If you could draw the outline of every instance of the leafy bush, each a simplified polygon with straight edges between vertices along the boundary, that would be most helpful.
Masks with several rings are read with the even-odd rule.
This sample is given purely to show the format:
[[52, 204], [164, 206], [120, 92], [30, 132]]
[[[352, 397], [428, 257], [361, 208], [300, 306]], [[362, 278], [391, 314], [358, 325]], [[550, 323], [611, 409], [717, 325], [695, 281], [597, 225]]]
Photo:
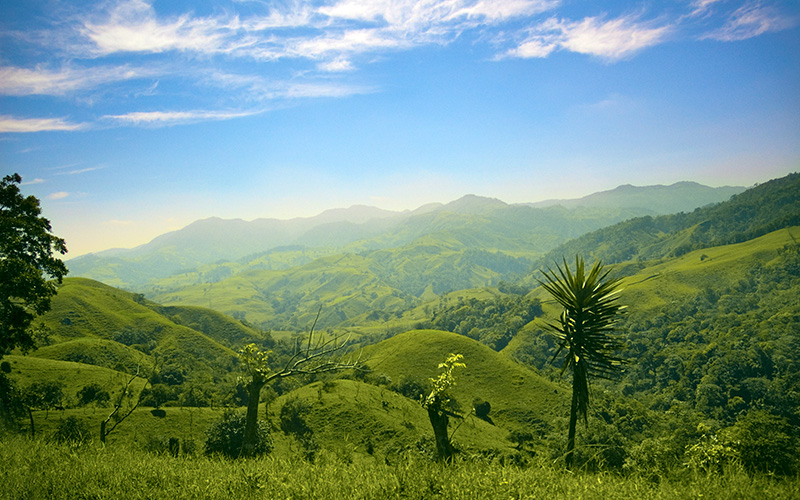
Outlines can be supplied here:
[[726, 467], [734, 464], [739, 461], [739, 454], [737, 450], [738, 443], [731, 441], [725, 432], [718, 434], [704, 434], [697, 443], [687, 446], [684, 457], [686, 466], [691, 469], [696, 471], [711, 472], [722, 472]]
[[292, 434], [299, 438], [309, 435], [313, 432], [307, 425], [305, 418], [310, 410], [310, 405], [305, 401], [293, 398], [288, 400], [282, 407], [280, 411], [280, 420], [281, 430], [286, 434]]
[[738, 445], [738, 449], [742, 465], [753, 471], [791, 475], [798, 471], [798, 466], [798, 431], [787, 419], [762, 410], [754, 410], [745, 415], [730, 431], [735, 435]]
[[77, 400], [79, 405], [87, 405], [91, 403], [95, 403], [99, 406], [107, 405], [110, 400], [110, 394], [97, 383], [91, 383], [84, 386], [76, 393]]
[[60, 422], [53, 436], [56, 441], [74, 444], [83, 444], [89, 441], [91, 438], [90, 430], [86, 424], [86, 423], [73, 416], [69, 416]]
[[[217, 422], [211, 425], [206, 434], [204, 450], [207, 455], [219, 454], [231, 458], [237, 458], [242, 450], [246, 421], [246, 417], [244, 413], [227, 410]], [[272, 449], [272, 440], [268, 428], [263, 422], [258, 421], [257, 438], [252, 454], [257, 455], [269, 453]]]
[[319, 445], [315, 438], [313, 430], [309, 427], [306, 421], [306, 417], [311, 408], [310, 404], [305, 401], [293, 398], [288, 400], [282, 407], [280, 413], [280, 417], [281, 429], [285, 434], [294, 436], [300, 445], [302, 452], [304, 458], [310, 462], [314, 461], [319, 450]]
[[419, 401], [429, 392], [429, 388], [424, 383], [417, 379], [412, 377], [405, 377], [397, 383], [391, 385], [389, 389], [414, 401]]

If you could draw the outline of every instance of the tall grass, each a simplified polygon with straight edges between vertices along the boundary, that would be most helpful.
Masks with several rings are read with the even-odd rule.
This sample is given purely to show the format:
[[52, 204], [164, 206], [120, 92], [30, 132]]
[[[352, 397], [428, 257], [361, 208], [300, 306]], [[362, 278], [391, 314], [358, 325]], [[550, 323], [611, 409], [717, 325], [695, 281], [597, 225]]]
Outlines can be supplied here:
[[286, 499], [478, 499], [540, 498], [557, 499], [619, 499], [623, 498], [674, 499], [698, 498], [711, 499], [781, 499], [800, 498], [800, 482], [797, 478], [779, 479], [766, 476], [750, 476], [740, 471], [703, 475], [684, 473], [655, 480], [636, 475], [626, 476], [604, 473], [572, 473], [546, 463], [523, 468], [478, 460], [461, 460], [449, 466], [431, 462], [417, 456], [408, 456], [393, 463], [343, 461], [332, 455], [321, 453], [314, 464], [298, 459], [281, 459], [269, 456], [245, 461], [230, 461], [199, 456], [156, 455], [121, 446], [100, 447], [93, 444], [78, 447], [15, 436], [5, 436], [0, 447], [0, 499], [220, 499], [229, 500], [241, 498]]

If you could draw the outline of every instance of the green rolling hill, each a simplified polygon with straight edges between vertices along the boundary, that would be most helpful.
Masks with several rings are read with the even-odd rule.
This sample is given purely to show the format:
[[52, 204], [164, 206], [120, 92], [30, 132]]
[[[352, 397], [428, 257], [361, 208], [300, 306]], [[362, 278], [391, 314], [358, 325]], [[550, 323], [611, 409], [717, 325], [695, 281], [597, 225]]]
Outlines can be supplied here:
[[[268, 405], [268, 417], [276, 444], [277, 454], [290, 447], [302, 448], [303, 444], [296, 439], [296, 433], [277, 431], [287, 427], [280, 415], [289, 415], [289, 409], [300, 409], [299, 416], [303, 423], [310, 431], [314, 444], [320, 448], [346, 456], [348, 460], [392, 460], [407, 451], [433, 453], [433, 434], [427, 413], [419, 403], [386, 388], [353, 380], [335, 380], [327, 382], [314, 382], [280, 397]], [[461, 451], [468, 454], [499, 455], [513, 451], [506, 429], [490, 424], [473, 416], [468, 416], [455, 432], [456, 420], [452, 425], [454, 442]]]
[[[168, 386], [168, 399], [177, 400], [181, 393], [202, 387], [206, 403], [230, 397], [237, 376], [230, 373], [237, 364], [235, 350], [252, 341], [267, 346], [273, 343], [269, 335], [244, 325], [238, 321], [214, 311], [190, 307], [163, 307], [147, 300], [140, 295], [127, 292], [85, 278], [66, 278], [52, 302], [52, 309], [40, 318], [48, 333], [40, 336], [40, 348], [24, 356], [13, 356], [16, 361], [26, 360], [11, 375], [26, 385], [31, 380], [49, 381], [68, 385], [66, 395], [71, 398], [75, 396], [75, 385], [85, 385], [93, 381], [104, 387], [110, 378], [118, 379], [120, 374], [141, 372], [157, 383]], [[91, 376], [71, 377], [65, 366], [76, 368]]]
[[543, 425], [568, 412], [569, 397], [563, 386], [549, 381], [527, 368], [512, 361], [475, 340], [452, 333], [433, 330], [416, 330], [401, 334], [364, 349], [362, 354], [367, 365], [377, 374], [384, 374], [397, 383], [413, 380], [423, 383], [438, 374], [437, 367], [449, 353], [463, 354], [466, 368], [459, 372], [456, 385], [452, 391], [454, 397], [466, 410], [471, 407], [473, 399], [488, 401], [492, 409], [490, 415], [497, 425], [511, 429], [534, 425]]

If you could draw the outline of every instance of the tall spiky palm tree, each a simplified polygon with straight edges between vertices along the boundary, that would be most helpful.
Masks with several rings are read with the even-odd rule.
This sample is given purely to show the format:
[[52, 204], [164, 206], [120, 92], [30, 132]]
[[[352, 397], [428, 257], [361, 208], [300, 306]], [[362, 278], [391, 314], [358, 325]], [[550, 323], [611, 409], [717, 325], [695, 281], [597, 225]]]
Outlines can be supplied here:
[[566, 352], [561, 374], [569, 369], [572, 373], [573, 383], [567, 450], [565, 457], [567, 467], [572, 468], [577, 418], [580, 414], [588, 426], [589, 384], [589, 375], [610, 379], [619, 369], [624, 360], [615, 355], [624, 345], [614, 334], [616, 321], [625, 308], [617, 302], [621, 279], [608, 277], [610, 270], [604, 270], [604, 266], [598, 261], [586, 272], [583, 258], [576, 256], [575, 272], [571, 271], [565, 258], [563, 268], [558, 264], [555, 271], [549, 269], [543, 273], [545, 279], [539, 282], [564, 309], [558, 321], [545, 323], [556, 339], [559, 347], [553, 359]]

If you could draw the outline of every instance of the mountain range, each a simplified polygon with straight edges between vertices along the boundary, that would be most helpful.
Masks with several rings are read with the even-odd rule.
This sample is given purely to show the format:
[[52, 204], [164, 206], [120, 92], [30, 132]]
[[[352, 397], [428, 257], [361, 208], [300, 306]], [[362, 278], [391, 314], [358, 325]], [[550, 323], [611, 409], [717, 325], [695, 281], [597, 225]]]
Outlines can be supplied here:
[[212, 218], [197, 221], [182, 229], [164, 234], [146, 244], [130, 250], [116, 249], [78, 257], [68, 261], [71, 275], [96, 279], [112, 285], [134, 290], [147, 290], [155, 281], [214, 263], [256, 259], [267, 252], [279, 252], [286, 247], [307, 249], [317, 256], [338, 252], [352, 253], [401, 247], [423, 239], [440, 242], [447, 241], [462, 248], [480, 248], [514, 253], [520, 256], [531, 257], [543, 254], [557, 245], [587, 232], [638, 216], [676, 213], [727, 200], [732, 195], [744, 191], [744, 187], [725, 187], [713, 188], [690, 182], [682, 182], [667, 186], [636, 187], [628, 185], [573, 200], [556, 200], [527, 204], [508, 204], [498, 199], [468, 195], [447, 204], [431, 203], [412, 211], [396, 212], [365, 206], [328, 210], [314, 217], [285, 220], [271, 219], [245, 220]]

